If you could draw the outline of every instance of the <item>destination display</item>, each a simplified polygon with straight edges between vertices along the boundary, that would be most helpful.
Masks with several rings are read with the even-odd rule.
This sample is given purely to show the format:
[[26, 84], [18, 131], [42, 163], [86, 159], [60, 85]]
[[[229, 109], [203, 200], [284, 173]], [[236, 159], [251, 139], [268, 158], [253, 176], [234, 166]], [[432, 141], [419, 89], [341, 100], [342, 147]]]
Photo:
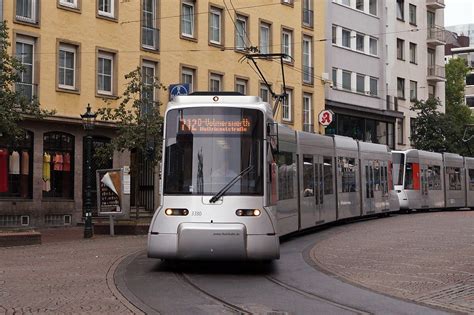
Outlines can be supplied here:
[[209, 117], [193, 115], [189, 117], [184, 115], [179, 120], [179, 133], [208, 134], [250, 134], [254, 127], [252, 123], [251, 117], [239, 116], [240, 117], [232, 116], [224, 116], [220, 115], [216, 117]]

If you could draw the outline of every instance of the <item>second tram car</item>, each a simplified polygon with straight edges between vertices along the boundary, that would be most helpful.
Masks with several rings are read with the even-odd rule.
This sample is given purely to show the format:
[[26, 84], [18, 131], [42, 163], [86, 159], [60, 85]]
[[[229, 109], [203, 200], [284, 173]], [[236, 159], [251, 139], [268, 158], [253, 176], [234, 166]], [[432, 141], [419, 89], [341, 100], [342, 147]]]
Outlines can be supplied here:
[[[274, 123], [271, 106], [257, 97], [207, 93], [203, 95], [179, 96], [169, 103], [165, 116], [165, 129], [163, 149], [161, 204], [155, 213], [150, 226], [148, 238], [148, 257], [168, 259], [243, 259], [264, 260], [277, 259], [279, 255], [279, 236], [342, 219], [351, 218], [374, 214], [379, 215], [399, 210], [398, 198], [393, 194], [391, 153], [387, 146], [383, 145], [362, 143], [347, 137], [320, 135], [297, 131]], [[403, 165], [394, 163], [394, 170], [399, 173]]]

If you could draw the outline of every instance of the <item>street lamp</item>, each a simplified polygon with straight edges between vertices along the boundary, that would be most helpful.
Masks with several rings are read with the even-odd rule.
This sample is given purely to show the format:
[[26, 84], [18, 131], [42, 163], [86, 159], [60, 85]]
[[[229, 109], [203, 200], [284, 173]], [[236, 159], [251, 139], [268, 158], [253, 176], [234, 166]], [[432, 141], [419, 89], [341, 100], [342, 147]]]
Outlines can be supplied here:
[[92, 112], [91, 109], [90, 104], [88, 104], [85, 113], [80, 115], [81, 116], [84, 129], [86, 131], [85, 142], [85, 184], [85, 195], [84, 204], [83, 208], [85, 213], [84, 238], [90, 238], [93, 236], [92, 217], [92, 183], [93, 177], [91, 165], [92, 161], [92, 140], [91, 131], [93, 130], [97, 114]]

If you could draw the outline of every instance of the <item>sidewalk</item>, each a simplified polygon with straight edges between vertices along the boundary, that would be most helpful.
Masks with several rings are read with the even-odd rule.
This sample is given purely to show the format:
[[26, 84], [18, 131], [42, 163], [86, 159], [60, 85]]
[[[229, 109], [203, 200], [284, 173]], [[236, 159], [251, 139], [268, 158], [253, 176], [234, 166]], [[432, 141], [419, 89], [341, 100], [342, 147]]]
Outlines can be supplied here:
[[90, 239], [83, 239], [83, 228], [77, 227], [63, 229], [55, 229], [39, 230], [42, 234], [42, 245], [23, 246], [4, 248], [0, 248], [0, 314], [45, 313], [106, 313], [134, 314], [141, 313], [119, 294], [113, 282], [113, 274], [119, 262], [128, 255], [146, 248], [146, 236], [119, 236], [97, 235]]

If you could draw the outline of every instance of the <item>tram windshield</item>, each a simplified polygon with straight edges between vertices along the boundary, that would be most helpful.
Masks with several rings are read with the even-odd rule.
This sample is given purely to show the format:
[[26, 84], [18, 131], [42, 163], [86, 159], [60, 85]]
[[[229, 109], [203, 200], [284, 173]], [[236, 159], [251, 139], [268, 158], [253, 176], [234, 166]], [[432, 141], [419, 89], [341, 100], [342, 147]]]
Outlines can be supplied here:
[[262, 112], [252, 109], [213, 107], [200, 107], [179, 109], [169, 111], [166, 118], [166, 132], [164, 182], [164, 194], [214, 195], [241, 173], [244, 174], [226, 191], [226, 195], [263, 195], [263, 129], [264, 121]]
[[405, 154], [403, 153], [392, 153], [393, 171], [392, 169], [393, 179], [393, 184], [396, 185], [403, 185], [403, 173], [405, 162]]

